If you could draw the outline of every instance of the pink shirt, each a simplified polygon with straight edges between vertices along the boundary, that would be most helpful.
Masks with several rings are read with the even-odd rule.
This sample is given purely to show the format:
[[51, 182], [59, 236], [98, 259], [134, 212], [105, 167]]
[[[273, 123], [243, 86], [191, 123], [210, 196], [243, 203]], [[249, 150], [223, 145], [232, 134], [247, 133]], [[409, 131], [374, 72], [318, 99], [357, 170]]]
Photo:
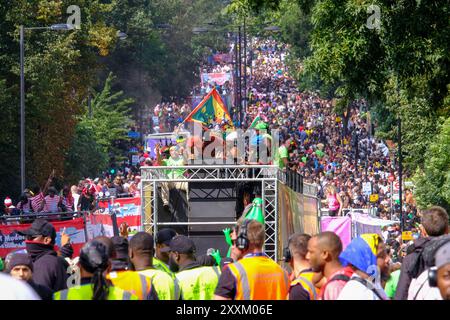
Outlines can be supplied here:
[[336, 194], [330, 195], [332, 194], [328, 194], [327, 196], [328, 206], [329, 210], [338, 210], [340, 206], [339, 201], [338, 202]]
[[354, 272], [350, 267], [345, 267], [337, 271], [329, 277], [328, 282], [325, 284], [321, 292], [321, 300], [337, 300], [338, 297], [341, 291], [347, 283], [347, 281], [339, 280], [329, 281], [330, 280], [337, 275], [345, 275], [349, 277], [350, 278]]

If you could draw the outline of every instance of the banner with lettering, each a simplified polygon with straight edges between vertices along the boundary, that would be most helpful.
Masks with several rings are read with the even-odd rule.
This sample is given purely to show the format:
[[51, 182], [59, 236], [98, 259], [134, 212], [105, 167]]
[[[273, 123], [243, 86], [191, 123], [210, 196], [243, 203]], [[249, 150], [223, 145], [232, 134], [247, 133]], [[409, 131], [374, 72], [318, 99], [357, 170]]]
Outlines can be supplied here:
[[202, 83], [215, 83], [219, 85], [223, 85], [227, 81], [231, 82], [232, 80], [232, 74], [230, 73], [202, 73], [201, 75], [201, 79]]
[[141, 230], [141, 199], [139, 196], [134, 198], [120, 198], [114, 199], [114, 204], [107, 201], [103, 201], [99, 202], [100, 210], [94, 214], [90, 220], [91, 225], [94, 225], [93, 229], [98, 230], [98, 228], [103, 229], [104, 235], [113, 236], [112, 221], [110, 215], [111, 210], [114, 209], [116, 214], [118, 228], [122, 223], [126, 222], [130, 229], [129, 235], [134, 234]]
[[[78, 218], [71, 220], [50, 222], [55, 228], [57, 234], [55, 246], [57, 251], [61, 244], [61, 234], [65, 227], [65, 233], [69, 235], [74, 251], [73, 257], [78, 256], [81, 248], [87, 240], [85, 230], [85, 224], [83, 218]], [[25, 249], [25, 237], [19, 234], [17, 231], [22, 231], [30, 228], [32, 224], [18, 224], [16, 225], [0, 225], [0, 257], [4, 257], [10, 252], [21, 249]]]

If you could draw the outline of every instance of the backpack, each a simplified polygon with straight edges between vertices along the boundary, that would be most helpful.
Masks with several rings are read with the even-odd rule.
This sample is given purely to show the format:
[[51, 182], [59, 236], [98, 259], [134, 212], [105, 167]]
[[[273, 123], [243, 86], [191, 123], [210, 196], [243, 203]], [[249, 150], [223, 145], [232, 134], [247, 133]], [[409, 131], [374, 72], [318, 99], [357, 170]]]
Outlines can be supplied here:
[[412, 278], [408, 293], [408, 300], [439, 300], [440, 294], [438, 289], [430, 287], [428, 281], [428, 270], [435, 265], [435, 253], [439, 248], [450, 241], [450, 235], [445, 235], [434, 238], [431, 238], [426, 244], [426, 245], [418, 254], [416, 261], [421, 265], [410, 270], [418, 273], [411, 274]]

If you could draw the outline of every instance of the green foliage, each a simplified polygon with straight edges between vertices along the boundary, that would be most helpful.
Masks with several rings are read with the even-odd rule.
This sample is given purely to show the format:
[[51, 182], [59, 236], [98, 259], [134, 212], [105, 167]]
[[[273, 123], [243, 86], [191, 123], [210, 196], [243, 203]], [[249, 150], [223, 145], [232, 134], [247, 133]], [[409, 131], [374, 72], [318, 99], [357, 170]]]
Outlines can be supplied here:
[[113, 142], [117, 140], [127, 140], [128, 127], [133, 124], [129, 114], [129, 105], [133, 103], [132, 99], [123, 97], [123, 91], [114, 92], [111, 88], [115, 78], [110, 73], [106, 80], [102, 91], [93, 93], [93, 98], [91, 104], [91, 116], [87, 107], [78, 122], [71, 148], [66, 159], [66, 164], [67, 172], [70, 172], [71, 178], [75, 180], [80, 177], [95, 176], [107, 168], [109, 156], [120, 159], [121, 153], [114, 146]]
[[440, 128], [439, 133], [430, 143], [425, 156], [425, 162], [423, 170], [418, 169], [414, 177], [416, 188], [417, 201], [420, 206], [425, 208], [431, 205], [439, 205], [444, 207], [448, 210], [450, 210], [450, 117], [448, 117]]

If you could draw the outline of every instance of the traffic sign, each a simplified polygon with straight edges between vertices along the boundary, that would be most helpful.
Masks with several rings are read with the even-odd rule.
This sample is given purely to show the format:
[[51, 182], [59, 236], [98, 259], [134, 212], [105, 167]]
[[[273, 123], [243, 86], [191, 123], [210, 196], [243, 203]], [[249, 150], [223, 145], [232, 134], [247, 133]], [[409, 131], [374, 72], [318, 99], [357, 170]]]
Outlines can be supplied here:
[[364, 194], [368, 196], [370, 196], [372, 192], [372, 187], [371, 182], [363, 182], [362, 187], [363, 194]]
[[393, 187], [395, 193], [397, 190], [397, 193], [400, 189], [400, 184], [398, 180], [394, 182], [393, 183]]
[[407, 241], [413, 240], [412, 232], [410, 231], [403, 231], [402, 234], [402, 240]]
[[379, 195], [377, 194], [371, 194], [370, 197], [370, 202], [373, 203], [377, 202], [379, 199]]

